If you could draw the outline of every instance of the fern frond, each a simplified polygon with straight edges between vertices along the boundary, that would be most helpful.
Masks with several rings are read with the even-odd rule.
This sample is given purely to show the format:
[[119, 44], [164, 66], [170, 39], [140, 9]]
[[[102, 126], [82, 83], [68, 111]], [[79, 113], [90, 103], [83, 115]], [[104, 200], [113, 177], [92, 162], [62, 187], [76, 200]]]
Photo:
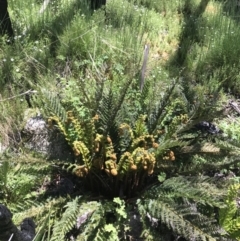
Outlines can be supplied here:
[[131, 144], [133, 139], [134, 139], [134, 135], [132, 129], [128, 124], [124, 123], [122, 123], [119, 127], [118, 131], [119, 139], [118, 149], [120, 153], [125, 153]]
[[81, 154], [82, 159], [84, 164], [88, 167], [90, 168], [90, 155], [89, 157], [90, 152], [86, 145], [81, 141], [75, 141], [72, 143], [73, 149], [74, 151], [76, 156], [77, 156]]
[[57, 116], [60, 120], [61, 122], [65, 122], [67, 117], [67, 114], [63, 106], [62, 105], [58, 96], [52, 92], [49, 91], [43, 88], [41, 90], [44, 108], [44, 109], [47, 113], [47, 115], [52, 116]]
[[184, 146], [180, 151], [183, 153], [210, 153], [218, 155], [217, 154], [221, 155], [220, 154], [222, 153], [219, 147], [217, 146], [219, 145], [214, 145], [213, 143], [209, 143], [205, 142], [207, 143], [197, 144], [190, 146]]
[[240, 219], [238, 203], [239, 197], [240, 184], [235, 184], [230, 186], [226, 200], [225, 199], [226, 207], [221, 209], [220, 209], [219, 213], [220, 223], [224, 228], [231, 236], [232, 237], [238, 239], [236, 240], [240, 240]]
[[163, 155], [165, 151], [174, 147], [180, 147], [188, 145], [190, 143], [187, 141], [178, 140], [174, 140], [168, 139], [170, 140], [167, 140], [161, 143], [161, 141], [156, 151], [156, 155], [157, 157]]
[[148, 132], [146, 124], [146, 120], [147, 116], [145, 115], [140, 115], [135, 123], [134, 134], [135, 132], [135, 137], [137, 138], [144, 135], [148, 134]]
[[159, 189], [163, 191], [174, 192], [174, 196], [177, 197], [187, 198], [188, 200], [192, 200], [197, 203], [201, 203], [205, 205], [220, 207], [221, 207], [225, 206], [223, 201], [225, 197], [226, 190], [218, 188], [215, 183], [217, 180], [216, 178], [204, 177], [203, 176], [199, 177], [192, 177], [181, 176], [177, 177], [174, 177], [170, 178], [163, 182], [163, 183]]
[[116, 101], [112, 91], [110, 90], [108, 93], [103, 96], [101, 103], [99, 108], [98, 113], [100, 117], [100, 123], [101, 132], [104, 132], [102, 133], [107, 134], [109, 127], [114, 121], [116, 120], [112, 119], [114, 106], [115, 102]]
[[178, 169], [179, 173], [182, 175], [190, 175], [198, 173], [200, 169], [202, 174], [203, 173], [209, 173], [210, 170], [213, 174], [215, 172], [219, 172], [219, 170], [227, 169], [232, 166], [237, 166], [239, 162], [239, 157], [237, 156], [228, 156], [222, 157], [221, 155], [217, 156], [215, 155], [211, 156], [211, 162], [209, 162], [209, 160], [205, 154], [201, 155], [200, 156], [201, 152], [200, 154], [193, 156], [193, 158], [185, 165]]
[[[128, 92], [129, 88], [131, 88], [131, 83], [133, 82], [134, 78], [128, 78], [130, 79], [123, 84], [123, 89], [122, 87], [121, 93], [117, 101], [116, 102], [111, 115], [111, 120], [115, 120], [113, 121], [117, 122], [116, 118], [118, 113], [121, 108], [121, 107], [123, 104], [126, 96]], [[111, 127], [112, 126], [109, 126], [109, 130]], [[118, 120], [118, 122], [122, 122], [120, 121]]]
[[[148, 129], [150, 134], [152, 134], [155, 130], [158, 124], [162, 120], [163, 120], [166, 115], [166, 111], [164, 114], [164, 111], [166, 107], [169, 103], [169, 100], [174, 91], [175, 88], [177, 84], [177, 81], [173, 81], [175, 82], [166, 90], [166, 94], [163, 97], [159, 102], [157, 105], [157, 106], [153, 112], [153, 113], [150, 114], [150, 117], [148, 123]], [[160, 119], [161, 116], [161, 120]]]
[[28, 204], [27, 207], [24, 203], [25, 200], [29, 200], [36, 196], [35, 188], [41, 185], [45, 174], [49, 172], [52, 169], [50, 164], [43, 160], [37, 160], [34, 158], [32, 158], [27, 155], [25, 158], [28, 157], [30, 158], [26, 160], [21, 156], [16, 162], [15, 158], [10, 158], [5, 160], [1, 162], [0, 171], [0, 201], [4, 203], [7, 202], [8, 206], [12, 210], [19, 211], [18, 203], [24, 204], [22, 209], [30, 207]]
[[[201, 215], [198, 211], [193, 209], [190, 204], [190, 207], [184, 206], [174, 205], [171, 200], [158, 197], [160, 198], [153, 200], [154, 199], [144, 200], [145, 206], [145, 215], [149, 214], [151, 218], [157, 219], [163, 223], [166, 224], [168, 228], [172, 230], [177, 234], [184, 237], [188, 240], [194, 239], [204, 241], [208, 240], [209, 241], [220, 241], [219, 237], [221, 237], [224, 232], [221, 228], [217, 226], [215, 220], [210, 221], [210, 223], [205, 223], [206, 219], [209, 222], [210, 218]], [[138, 205], [143, 205], [139, 203]]]
[[[77, 238], [78, 241], [88, 241], [95, 240], [95, 238], [100, 229], [99, 228], [104, 226], [106, 221], [104, 217], [103, 219], [105, 213], [104, 210], [103, 206], [99, 203], [94, 202], [93, 205], [95, 207], [88, 208], [92, 211], [91, 218], [89, 218], [81, 234], [78, 235]], [[87, 206], [86, 207], [87, 209]]]
[[240, 146], [237, 146], [240, 144], [236, 143], [231, 143], [231, 141], [228, 141], [216, 140], [216, 143], [218, 147], [225, 151], [229, 153], [229, 155], [232, 155], [236, 156], [240, 154]]
[[41, 221], [41, 217], [45, 218], [45, 214], [49, 213], [49, 210], [54, 210], [54, 213], [57, 213], [60, 207], [66, 203], [66, 199], [61, 197], [62, 198], [54, 199], [50, 200], [43, 203], [44, 202], [39, 202], [33, 201], [35, 202], [29, 201], [23, 202], [22, 204], [17, 207], [16, 212], [13, 217], [14, 222], [17, 224], [18, 224], [26, 217], [31, 217], [35, 218], [38, 217]]
[[68, 232], [76, 225], [77, 215], [79, 211], [79, 202], [80, 198], [78, 196], [75, 200], [68, 202], [66, 206], [65, 207], [66, 209], [63, 214], [60, 220], [54, 223], [53, 230], [51, 237], [51, 241], [58, 240], [65, 240], [65, 237]]
[[99, 110], [100, 119], [102, 122], [102, 127], [104, 131], [104, 134], [109, 134], [109, 133], [113, 126], [117, 123], [121, 123], [123, 121], [118, 118], [118, 114], [124, 102], [129, 89], [134, 79], [130, 78], [129, 80], [124, 83], [120, 94], [113, 93], [113, 87], [109, 90], [107, 95], [103, 95], [103, 96]]
[[151, 84], [148, 80], [147, 82], [145, 82], [143, 89], [141, 93], [140, 100], [140, 104], [142, 111], [142, 113], [148, 113], [151, 107], [152, 101], [150, 100], [149, 102], [149, 97]]

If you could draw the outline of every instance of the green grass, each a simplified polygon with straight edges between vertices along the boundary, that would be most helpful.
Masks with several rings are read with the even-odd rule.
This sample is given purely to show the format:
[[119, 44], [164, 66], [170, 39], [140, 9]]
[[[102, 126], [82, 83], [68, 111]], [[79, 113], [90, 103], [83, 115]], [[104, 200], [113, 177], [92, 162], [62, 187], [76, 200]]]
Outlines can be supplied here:
[[[139, 102], [131, 103], [139, 97], [139, 75], [143, 59], [143, 52], [145, 44], [150, 45], [150, 50], [145, 81], [150, 87], [149, 99], [145, 103], [150, 109], [155, 108], [152, 104], [158, 97], [163, 95], [173, 80], [179, 80], [179, 94], [181, 90], [190, 103], [186, 108], [193, 109], [200, 99], [209, 102], [209, 96], [214, 96], [219, 102], [213, 104], [221, 108], [228, 98], [237, 98], [240, 93], [240, 77], [239, 73], [240, 55], [240, 46], [238, 42], [240, 37], [239, 12], [233, 1], [203, 0], [163, 0], [159, 1], [149, 0], [108, 0], [105, 11], [103, 8], [92, 13], [88, 6], [87, 1], [63, 0], [52, 0], [44, 12], [39, 13], [43, 1], [37, 0], [9, 0], [9, 10], [13, 25], [15, 36], [15, 41], [11, 46], [7, 41], [6, 36], [0, 38], [0, 142], [6, 146], [19, 143], [14, 133], [21, 133], [22, 123], [27, 106], [24, 96], [18, 95], [30, 89], [39, 90], [45, 88], [51, 93], [61, 96], [61, 100], [67, 110], [77, 106], [79, 115], [83, 120], [94, 107], [95, 93], [104, 84], [106, 92], [112, 89], [116, 100], [120, 95], [124, 84], [131, 80], [131, 89], [128, 93], [126, 108], [121, 111], [126, 114], [126, 120], [135, 120], [130, 114], [137, 110]], [[227, 119], [218, 120], [217, 115], [216, 120], [232, 139], [239, 139], [239, 128], [234, 124], [229, 125]], [[23, 180], [25, 186], [34, 177], [26, 176]], [[44, 102], [40, 94], [36, 94], [36, 103]], [[17, 195], [24, 199], [25, 191]], [[45, 115], [44, 105], [39, 108]], [[25, 189], [29, 190], [34, 187], [31, 186]], [[134, 107], [127, 109], [133, 103]], [[14, 179], [11, 184], [15, 186]]]

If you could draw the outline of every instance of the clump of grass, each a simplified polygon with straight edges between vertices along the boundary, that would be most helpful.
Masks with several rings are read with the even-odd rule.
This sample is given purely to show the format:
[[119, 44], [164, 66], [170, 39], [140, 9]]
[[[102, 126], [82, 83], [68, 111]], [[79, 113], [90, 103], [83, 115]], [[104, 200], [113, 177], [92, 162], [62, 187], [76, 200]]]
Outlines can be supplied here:
[[238, 69], [240, 49], [237, 39], [239, 39], [240, 33], [239, 25], [236, 19], [236, 3], [233, 1], [226, 4], [218, 1], [195, 1], [188, 5], [186, 0], [186, 5], [183, 9], [182, 24], [182, 32], [180, 35], [179, 47], [168, 63], [168, 65], [175, 74], [179, 69], [184, 69], [183, 74], [189, 83], [199, 83], [204, 84], [207, 78], [210, 81], [214, 79], [223, 85], [226, 91], [230, 90], [233, 93], [240, 94], [239, 73]]
[[[3, 149], [10, 148], [14, 148], [18, 149], [18, 144], [21, 140], [21, 130], [20, 126], [23, 119], [23, 112], [26, 107], [27, 107], [25, 103], [22, 98], [23, 97], [15, 97], [17, 98], [9, 99], [4, 99], [0, 98], [0, 113], [1, 111], [0, 120], [0, 140], [1, 146], [5, 148]], [[11, 92], [13, 96], [11, 97], [14, 97], [14, 92]]]

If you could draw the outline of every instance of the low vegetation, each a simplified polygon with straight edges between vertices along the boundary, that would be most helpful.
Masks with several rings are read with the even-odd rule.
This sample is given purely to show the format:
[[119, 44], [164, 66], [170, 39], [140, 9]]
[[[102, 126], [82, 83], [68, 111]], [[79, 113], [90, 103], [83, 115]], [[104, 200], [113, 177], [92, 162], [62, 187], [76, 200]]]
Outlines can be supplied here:
[[[239, 165], [240, 143], [238, 96], [240, 92], [238, 39], [240, 34], [238, 15], [240, 10], [237, 1], [200, 0], [163, 1], [143, 0], [108, 0], [105, 6], [92, 12], [88, 1], [62, 0], [52, 0], [45, 9], [40, 11], [43, 2], [38, 0], [15, 1], [9, 0], [9, 11], [14, 31], [14, 41], [9, 41], [8, 36], [1, 36], [0, 42], [0, 201], [14, 213], [13, 220], [18, 226], [23, 218], [32, 217], [37, 225], [36, 241], [55, 240], [234, 240], [240, 240], [239, 227]], [[29, 109], [45, 122], [48, 131], [62, 137], [73, 158], [55, 159], [31, 149], [26, 145], [27, 139], [23, 131]], [[57, 137], [50, 142], [58, 142]]]

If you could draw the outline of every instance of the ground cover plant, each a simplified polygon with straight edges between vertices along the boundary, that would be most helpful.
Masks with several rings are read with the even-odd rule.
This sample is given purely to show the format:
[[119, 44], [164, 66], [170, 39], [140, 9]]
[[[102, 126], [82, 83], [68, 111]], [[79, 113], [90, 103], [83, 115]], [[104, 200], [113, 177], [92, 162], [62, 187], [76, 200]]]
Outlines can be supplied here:
[[[0, 153], [0, 202], [8, 207], [14, 215], [13, 220], [18, 226], [24, 218], [31, 217], [37, 223], [35, 240], [239, 240], [238, 200], [239, 192], [239, 112], [237, 99], [239, 91], [238, 50], [237, 38], [240, 32], [237, 15], [239, 6], [237, 2], [201, 0], [188, 1], [108, 0], [105, 5], [93, 12], [90, 2], [69, 0], [51, 1], [46, 5], [40, 0], [17, 1], [10, 0], [9, 11], [14, 32], [14, 42], [6, 34], [0, 38]], [[30, 150], [26, 144], [27, 140], [23, 130], [29, 111], [44, 121], [49, 133], [55, 133], [65, 139], [65, 148], [70, 150], [71, 158], [53, 159], [34, 150]], [[57, 137], [50, 142], [58, 142]]]

